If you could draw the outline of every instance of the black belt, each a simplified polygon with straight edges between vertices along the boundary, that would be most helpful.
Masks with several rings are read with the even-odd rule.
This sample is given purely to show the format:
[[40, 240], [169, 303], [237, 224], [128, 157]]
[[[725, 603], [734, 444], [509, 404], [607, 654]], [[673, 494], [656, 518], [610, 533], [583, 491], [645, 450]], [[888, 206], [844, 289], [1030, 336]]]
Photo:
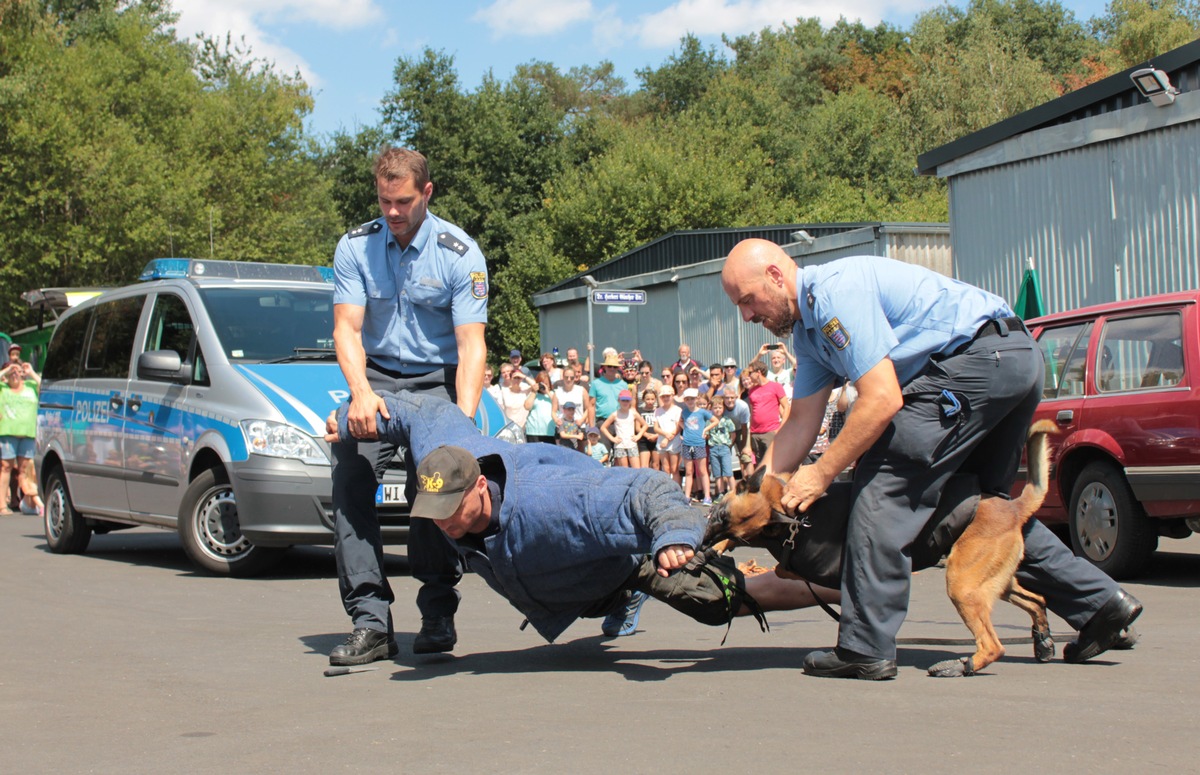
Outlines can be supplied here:
[[971, 341], [994, 335], [1006, 336], [1011, 332], [1028, 332], [1021, 318], [1016, 316], [989, 320], [980, 327]]
[[366, 363], [367, 367], [394, 379], [422, 376], [448, 368], [456, 368], [456, 364], [442, 365], [430, 365], [406, 367], [400, 370], [390, 369], [382, 366], [372, 359], [368, 357]]
[[1007, 336], [1011, 333], [1018, 332], [1028, 332], [1021, 318], [1015, 316], [988, 320], [976, 332], [972, 339], [958, 347], [948, 356], [940, 356], [943, 358], [961, 354], [969, 349], [977, 340], [992, 336]]

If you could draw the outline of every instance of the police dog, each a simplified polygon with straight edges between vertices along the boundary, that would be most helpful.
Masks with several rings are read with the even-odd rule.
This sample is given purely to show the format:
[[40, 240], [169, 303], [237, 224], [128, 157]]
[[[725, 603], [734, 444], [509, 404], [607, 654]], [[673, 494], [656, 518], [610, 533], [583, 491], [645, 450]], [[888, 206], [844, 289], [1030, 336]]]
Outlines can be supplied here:
[[[1005, 652], [992, 623], [991, 612], [998, 598], [1009, 601], [1031, 615], [1035, 658], [1043, 663], [1053, 659], [1054, 649], [1043, 598], [1021, 587], [1014, 576], [1024, 551], [1022, 527], [1044, 501], [1049, 473], [1048, 434], [1055, 432], [1054, 422], [1044, 420], [1032, 426], [1027, 443], [1029, 480], [1016, 500], [990, 496], [979, 498], [973, 516], [953, 543], [948, 556], [945, 575], [948, 595], [974, 638], [977, 651], [970, 657], [942, 661], [929, 668], [930, 676], [945, 677], [972, 675], [1002, 657]], [[738, 484], [736, 491], [725, 496], [713, 509], [704, 545], [722, 552], [737, 542], [767, 546], [783, 565], [792, 553], [776, 554], [780, 540], [762, 542], [759, 538], [772, 533], [778, 536], [785, 527], [790, 529], [791, 540], [803, 539], [804, 532], [794, 527], [801, 522], [786, 514], [780, 502], [788, 477], [775, 475], [755, 476]], [[811, 579], [793, 562], [787, 569]], [[944, 512], [931, 518], [931, 523], [944, 518]], [[848, 500], [837, 507], [847, 508]]]

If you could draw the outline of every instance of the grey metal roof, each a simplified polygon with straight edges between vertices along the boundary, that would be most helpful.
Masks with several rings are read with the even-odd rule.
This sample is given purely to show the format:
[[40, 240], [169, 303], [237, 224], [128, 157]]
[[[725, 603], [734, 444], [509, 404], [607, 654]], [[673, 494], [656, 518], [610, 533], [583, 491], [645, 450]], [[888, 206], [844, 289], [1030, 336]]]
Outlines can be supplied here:
[[794, 233], [802, 229], [815, 239], [878, 224], [869, 223], [813, 224], [797, 224], [680, 231], [672, 232], [537, 292], [541, 294], [563, 289], [583, 286], [582, 276], [590, 274], [597, 282], [602, 283], [683, 266], [688, 266], [723, 257], [741, 240], [754, 238], [767, 240], [783, 245], [795, 242]]
[[1200, 90], [1200, 40], [1196, 40], [1128, 69], [922, 154], [917, 158], [917, 172], [921, 175], [935, 175], [940, 165], [1023, 133], [1133, 106], [1146, 101], [1133, 85], [1129, 74], [1142, 67], [1153, 66], [1166, 72], [1174, 86], [1182, 92]]

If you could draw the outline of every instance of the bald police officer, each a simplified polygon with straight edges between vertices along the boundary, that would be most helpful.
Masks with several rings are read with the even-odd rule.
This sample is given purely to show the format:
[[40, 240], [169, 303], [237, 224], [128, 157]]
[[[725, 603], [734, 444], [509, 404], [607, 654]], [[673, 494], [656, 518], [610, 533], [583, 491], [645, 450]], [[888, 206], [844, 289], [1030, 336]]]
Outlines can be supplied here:
[[[779, 337], [792, 333], [796, 364], [792, 410], [763, 459], [767, 472], [795, 472], [787, 484], [783, 505], [803, 511], [824, 493], [837, 474], [858, 458], [841, 585], [842, 611], [837, 649], [807, 654], [803, 672], [815, 676], [884, 679], [896, 676], [896, 635], [906, 615], [912, 565], [906, 550], [928, 519], [948, 478], [959, 469], [977, 474], [982, 492], [1007, 496], [1016, 474], [1025, 435], [1041, 396], [1044, 365], [1036, 344], [1002, 298], [922, 268], [879, 257], [853, 257], [801, 269], [777, 244], [746, 239], [731, 251], [721, 274], [724, 288], [747, 322], [758, 322]], [[1141, 605], [1094, 566], [1075, 556], [1038, 520], [1025, 524], [1025, 555], [1016, 575], [1023, 586], [1044, 596], [1050, 609], [1079, 629], [1079, 638], [1063, 650], [1067, 662], [1083, 662], [1112, 647], [1141, 611]], [[814, 464], [800, 465], [817, 437], [832, 388], [847, 378], [853, 382], [859, 397], [840, 434]]]
[[[388, 147], [378, 155], [373, 169], [382, 217], [351, 230], [340, 240], [335, 253], [334, 337], [338, 362], [350, 388], [349, 424], [358, 440], [333, 443], [333, 503], [335, 515], [335, 554], [343, 603], [355, 626], [352, 634], [329, 654], [331, 665], [358, 665], [397, 654], [389, 606], [395, 598], [383, 571], [381, 535], [374, 502], [376, 488], [397, 445], [377, 439], [375, 414], [388, 411], [377, 391], [411, 390], [452, 400], [467, 417], [474, 417], [481, 392], [486, 352], [484, 333], [487, 320], [488, 278], [484, 257], [475, 242], [456, 226], [427, 211], [433, 188], [424, 156], [412, 150]], [[461, 564], [453, 547], [428, 520], [415, 520], [410, 528], [409, 558], [413, 576], [422, 583], [417, 600], [423, 623], [413, 645], [416, 653], [448, 652], [457, 643], [453, 617], [458, 607]], [[407, 498], [410, 503], [415, 493], [415, 467], [406, 452]]]

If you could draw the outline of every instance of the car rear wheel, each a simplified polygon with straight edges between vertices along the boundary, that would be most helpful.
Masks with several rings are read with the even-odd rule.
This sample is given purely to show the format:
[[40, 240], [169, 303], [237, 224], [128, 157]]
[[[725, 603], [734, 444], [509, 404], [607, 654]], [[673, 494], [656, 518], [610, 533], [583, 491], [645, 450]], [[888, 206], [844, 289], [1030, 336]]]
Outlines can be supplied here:
[[178, 528], [184, 549], [193, 563], [203, 571], [211, 574], [245, 577], [259, 574], [278, 561], [284, 549], [256, 547], [241, 532], [234, 490], [221, 470], [207, 469], [199, 474], [188, 487], [181, 505]]
[[1096, 462], [1086, 466], [1075, 483], [1070, 506], [1070, 528], [1072, 547], [1076, 554], [1087, 559], [1116, 580], [1137, 577], [1144, 571], [1157, 545], [1157, 533], [1134, 496], [1121, 472], [1110, 463]]
[[56, 467], [47, 478], [44, 506], [44, 532], [48, 548], [52, 553], [71, 554], [84, 552], [89, 544], [92, 532], [87, 522], [74, 508], [62, 469]]

